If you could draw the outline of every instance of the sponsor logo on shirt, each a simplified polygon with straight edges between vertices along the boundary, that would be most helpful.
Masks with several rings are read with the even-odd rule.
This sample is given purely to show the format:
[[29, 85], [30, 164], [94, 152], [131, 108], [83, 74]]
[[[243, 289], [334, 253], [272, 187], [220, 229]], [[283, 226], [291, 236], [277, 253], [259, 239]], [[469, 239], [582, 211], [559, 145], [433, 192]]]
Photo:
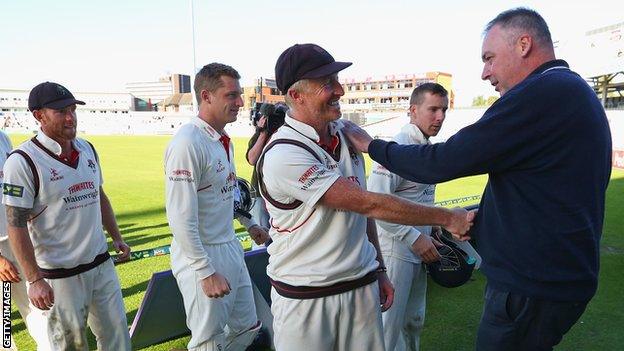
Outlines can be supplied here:
[[179, 170], [174, 170], [172, 173], [173, 176], [182, 176], [191, 177], [192, 174], [191, 171], [184, 169], [177, 169]]
[[95, 187], [94, 182], [90, 181], [85, 181], [87, 182], [83, 182], [75, 184], [69, 187], [68, 186], [68, 190], [70, 195], [76, 192], [88, 189], [95, 189]]
[[216, 167], [216, 172], [219, 173], [225, 170], [225, 166], [223, 165], [221, 160], [219, 160]]
[[19, 197], [23, 197], [23, 194], [24, 188], [25, 187], [6, 183], [3, 183], [3, 194], [8, 196]]
[[[63, 200], [66, 204], [80, 202], [84, 200], [94, 200], [98, 198], [99, 193], [98, 189], [93, 191], [85, 194], [79, 195], [75, 195], [68, 196], [63, 198]], [[79, 208], [80, 206], [76, 207], [67, 208], [66, 210]]]
[[237, 189], [237, 180], [236, 176], [234, 172], [231, 172], [228, 176], [226, 180], [226, 184], [221, 188], [221, 192], [222, 194], [226, 194], [231, 192]]
[[60, 180], [64, 178], [64, 176], [60, 175], [59, 172], [55, 169], [54, 168], [50, 168], [50, 174], [51, 172], [50, 181], [56, 181]]
[[299, 183], [303, 183], [312, 175], [319, 169], [318, 165], [313, 165], [304, 172], [299, 179]]
[[321, 169], [317, 167], [310, 175], [308, 175], [306, 179], [302, 182], [303, 184], [300, 189], [303, 190], [307, 190], [322, 176], [326, 173], [326, 169]]
[[194, 181], [193, 177], [192, 179], [192, 174], [190, 170], [182, 169], [176, 169], [171, 172], [169, 176], [169, 180], [171, 181], [178, 182], [188, 182], [190, 183]]
[[375, 174], [391, 178], [392, 176], [389, 172], [388, 170], [381, 166], [379, 166], [374, 169], [373, 169], [372, 173]]

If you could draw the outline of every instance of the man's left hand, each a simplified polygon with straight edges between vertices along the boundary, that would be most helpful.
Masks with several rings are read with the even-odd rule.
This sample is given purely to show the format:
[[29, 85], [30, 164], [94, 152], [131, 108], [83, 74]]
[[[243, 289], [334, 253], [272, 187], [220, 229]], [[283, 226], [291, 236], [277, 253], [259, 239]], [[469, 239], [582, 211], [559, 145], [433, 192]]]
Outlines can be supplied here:
[[381, 308], [382, 312], [386, 311], [392, 306], [394, 298], [394, 288], [386, 273], [381, 271], [378, 275], [378, 279], [380, 298]]
[[123, 261], [128, 260], [130, 255], [131, 249], [123, 240], [114, 240], [113, 242], [113, 246], [116, 252], [119, 254], [118, 259], [119, 261]]
[[248, 229], [250, 236], [254, 241], [257, 245], [261, 245], [265, 243], [270, 238], [266, 230], [260, 226], [259, 225], [255, 225]]
[[348, 138], [350, 142], [358, 151], [366, 153], [368, 152], [368, 148], [373, 139], [368, 133], [354, 123], [350, 121], [345, 120], [343, 123], [343, 128], [341, 129], [344, 135]]

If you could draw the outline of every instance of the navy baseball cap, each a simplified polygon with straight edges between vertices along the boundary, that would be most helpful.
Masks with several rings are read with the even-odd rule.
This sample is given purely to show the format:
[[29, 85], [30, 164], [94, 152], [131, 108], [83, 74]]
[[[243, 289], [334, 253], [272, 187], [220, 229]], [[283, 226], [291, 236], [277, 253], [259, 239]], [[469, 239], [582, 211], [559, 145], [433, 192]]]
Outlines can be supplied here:
[[29, 110], [32, 111], [44, 108], [49, 108], [57, 110], [62, 109], [73, 104], [85, 105], [84, 101], [77, 100], [70, 91], [58, 83], [50, 82], [43, 82], [34, 87], [29, 94], [28, 105]]
[[275, 68], [276, 85], [284, 95], [294, 83], [302, 79], [309, 79], [325, 77], [337, 73], [353, 64], [350, 62], [337, 62], [326, 50], [315, 44], [295, 44], [284, 51], [278, 59]]

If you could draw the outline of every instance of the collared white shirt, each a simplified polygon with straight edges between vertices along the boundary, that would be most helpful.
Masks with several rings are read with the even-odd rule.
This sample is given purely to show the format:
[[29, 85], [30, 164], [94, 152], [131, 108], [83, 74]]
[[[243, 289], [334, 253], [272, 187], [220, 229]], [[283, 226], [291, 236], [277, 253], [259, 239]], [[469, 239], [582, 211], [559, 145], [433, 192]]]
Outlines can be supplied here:
[[34, 163], [39, 181], [38, 195], [36, 191], [35, 180], [31, 167], [23, 155], [15, 153], [8, 158], [4, 166], [4, 188], [3, 203], [7, 205], [32, 209], [32, 216], [29, 220], [28, 227], [38, 266], [45, 269], [70, 268], [93, 261], [96, 256], [108, 250], [102, 226], [100, 199], [100, 187], [103, 183], [101, 170], [94, 150], [87, 141], [77, 138], [72, 141], [73, 148], [79, 153], [76, 165], [71, 164], [59, 158], [61, 148], [59, 144], [40, 130], [36, 137], [20, 145], [16, 148], [26, 153]]
[[[373, 162], [372, 171], [368, 179], [368, 187], [369, 191], [394, 195], [415, 202], [428, 205], [433, 205], [435, 197], [435, 184], [421, 184], [403, 178], [389, 171], [378, 163]], [[420, 263], [421, 259], [411, 251], [411, 246], [421, 234], [430, 235], [431, 231], [431, 226], [409, 226], [376, 220], [381, 250], [384, 256], [393, 256], [411, 262]], [[402, 127], [400, 132], [392, 139], [400, 144], [430, 144], [430, 142], [416, 125], [409, 123]]]
[[[9, 138], [4, 132], [0, 131], [0, 184], [2, 184], [4, 175], [3, 168], [5, 162], [8, 156], [12, 149], [12, 144]], [[7, 225], [7, 221], [5, 209], [4, 205], [0, 203], [0, 242], [8, 239]]]
[[237, 184], [234, 159], [234, 150], [231, 141], [226, 150], [220, 138], [228, 138], [224, 131], [222, 135], [200, 117], [193, 117], [188, 123], [181, 127], [169, 144], [165, 152], [165, 180], [167, 217], [173, 234], [172, 247], [172, 268], [174, 272], [189, 264], [197, 273], [198, 281], [216, 272], [207, 253], [204, 246], [225, 243], [235, 239], [233, 224], [234, 200]]
[[340, 158], [336, 161], [317, 143], [319, 136], [311, 126], [286, 116], [284, 126], [280, 127], [267, 144], [279, 139], [292, 139], [306, 144], [322, 161], [305, 148], [288, 144], [278, 144], [265, 152], [262, 170], [268, 194], [281, 203], [291, 203], [297, 200], [303, 202], [297, 208], [289, 209], [266, 202], [271, 219], [270, 233], [273, 243], [267, 248], [270, 255], [267, 273], [272, 279], [295, 286], [327, 286], [339, 282], [357, 279], [375, 269], [378, 264], [375, 260], [376, 252], [366, 233], [366, 217], [356, 213], [329, 208], [318, 203], [321, 198], [340, 177], [345, 177], [365, 190], [364, 158], [354, 150], [339, 130], [342, 125], [341, 121], [330, 122], [330, 134], [340, 137]]

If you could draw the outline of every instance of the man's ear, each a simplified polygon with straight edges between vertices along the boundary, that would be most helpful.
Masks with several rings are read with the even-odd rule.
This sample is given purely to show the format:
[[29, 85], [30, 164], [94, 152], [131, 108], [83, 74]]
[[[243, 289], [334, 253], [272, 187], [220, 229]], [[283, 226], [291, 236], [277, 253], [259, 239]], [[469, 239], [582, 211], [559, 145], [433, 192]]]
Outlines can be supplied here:
[[290, 89], [287, 91], [287, 95], [293, 100], [291, 101], [299, 102], [301, 98], [302, 94], [298, 91], [295, 89]]
[[42, 114], [43, 116], [43, 111], [39, 109], [35, 110], [33, 110], [32, 113], [35, 119], [39, 122], [41, 122]]
[[202, 101], [206, 101], [209, 105], [211, 102], [211, 95], [209, 91], [204, 89], [200, 93], [201, 99]]
[[531, 52], [533, 44], [533, 39], [530, 35], [526, 34], [522, 34], [518, 39], [517, 45], [518, 53], [524, 58]]

